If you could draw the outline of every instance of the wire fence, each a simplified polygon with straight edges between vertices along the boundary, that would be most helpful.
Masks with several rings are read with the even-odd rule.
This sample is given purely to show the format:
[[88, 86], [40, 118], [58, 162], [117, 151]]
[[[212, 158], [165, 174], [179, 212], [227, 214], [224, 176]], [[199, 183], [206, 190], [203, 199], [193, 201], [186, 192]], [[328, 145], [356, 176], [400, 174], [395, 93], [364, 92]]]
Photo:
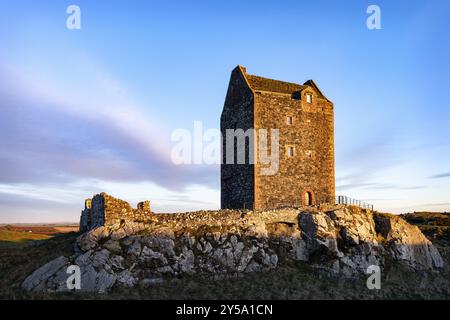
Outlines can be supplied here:
[[[312, 203], [308, 205], [301, 201], [296, 201], [280, 202], [278, 201], [273, 203], [271, 202], [265, 203], [265, 207], [273, 209], [301, 208], [311, 206], [323, 206], [340, 205], [338, 204], [357, 206], [361, 208], [370, 210], [374, 212], [374, 206], [366, 202], [346, 196], [337, 196], [333, 197], [315, 198]], [[250, 210], [254, 209], [253, 204], [244, 205], [244, 209], [248, 209]]]
[[336, 196], [335, 203], [336, 204], [340, 204], [357, 206], [362, 208], [364, 209], [368, 209], [372, 211], [374, 210], [374, 206], [373, 205], [360, 200], [355, 199], [347, 196]]

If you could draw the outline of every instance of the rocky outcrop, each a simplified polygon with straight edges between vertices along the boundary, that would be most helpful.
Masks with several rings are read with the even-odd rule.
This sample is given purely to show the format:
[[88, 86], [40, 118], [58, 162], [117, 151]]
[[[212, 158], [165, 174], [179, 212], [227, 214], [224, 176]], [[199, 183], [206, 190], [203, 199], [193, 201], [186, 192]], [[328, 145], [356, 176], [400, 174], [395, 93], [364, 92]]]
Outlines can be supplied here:
[[81, 271], [81, 291], [106, 292], [114, 287], [152, 286], [172, 277], [192, 274], [217, 277], [249, 272], [262, 272], [276, 268], [279, 264], [290, 260], [301, 261], [331, 273], [349, 276], [365, 272], [369, 266], [376, 265], [382, 268], [389, 262], [402, 263], [414, 270], [421, 271], [437, 270], [443, 266], [443, 261], [438, 251], [420, 231], [397, 216], [377, 213], [351, 206], [338, 206], [331, 208], [301, 210], [289, 209], [261, 212], [225, 210], [175, 214], [155, 215], [149, 222], [125, 222], [107, 226], [101, 226], [81, 235], [77, 240], [74, 254], [69, 257], [60, 257], [38, 269], [23, 282], [23, 288], [32, 291], [66, 291], [67, 266], [78, 265]]
[[384, 214], [376, 214], [375, 219], [378, 230], [382, 236], [386, 243], [386, 247], [390, 254], [394, 259], [404, 261], [414, 268], [442, 268], [444, 263], [439, 253], [433, 244], [427, 239], [425, 237], [418, 227], [405, 222], [401, 217]]

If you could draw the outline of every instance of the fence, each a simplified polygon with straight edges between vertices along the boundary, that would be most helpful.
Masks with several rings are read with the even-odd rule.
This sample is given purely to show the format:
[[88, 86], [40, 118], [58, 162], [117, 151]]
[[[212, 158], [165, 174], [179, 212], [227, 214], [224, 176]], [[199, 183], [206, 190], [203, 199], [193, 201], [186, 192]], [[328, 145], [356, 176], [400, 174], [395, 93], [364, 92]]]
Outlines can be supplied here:
[[[355, 199], [347, 196], [336, 196], [334, 200], [332, 197], [316, 198], [314, 200], [314, 206], [329, 205], [341, 204], [357, 206], [364, 209], [368, 209], [372, 211], [375, 209], [373, 205], [360, 200]], [[300, 201], [296, 201], [286, 202], [285, 203], [277, 201], [276, 203], [265, 203], [265, 207], [273, 209], [298, 208], [305, 207], [304, 203]], [[244, 204], [244, 209], [248, 209], [250, 210], [254, 209], [253, 204]]]
[[359, 200], [345, 196], [336, 196], [335, 203], [335, 204], [339, 204], [352, 205], [360, 207], [364, 209], [368, 209], [372, 211], [374, 210], [374, 206], [373, 205], [360, 200]]

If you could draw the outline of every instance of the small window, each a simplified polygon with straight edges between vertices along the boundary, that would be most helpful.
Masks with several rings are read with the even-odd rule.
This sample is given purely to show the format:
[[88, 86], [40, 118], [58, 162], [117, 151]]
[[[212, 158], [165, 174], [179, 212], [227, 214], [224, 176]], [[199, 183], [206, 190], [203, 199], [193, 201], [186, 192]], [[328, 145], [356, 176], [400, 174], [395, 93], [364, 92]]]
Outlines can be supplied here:
[[308, 94], [310, 93], [306, 94], [306, 102], [308, 103], [312, 103], [312, 94]]
[[290, 116], [288, 116], [286, 121], [287, 123], [287, 125], [292, 125], [293, 121], [293, 118]]
[[288, 157], [293, 157], [294, 155], [294, 147], [290, 146], [288, 146], [287, 149], [287, 153]]

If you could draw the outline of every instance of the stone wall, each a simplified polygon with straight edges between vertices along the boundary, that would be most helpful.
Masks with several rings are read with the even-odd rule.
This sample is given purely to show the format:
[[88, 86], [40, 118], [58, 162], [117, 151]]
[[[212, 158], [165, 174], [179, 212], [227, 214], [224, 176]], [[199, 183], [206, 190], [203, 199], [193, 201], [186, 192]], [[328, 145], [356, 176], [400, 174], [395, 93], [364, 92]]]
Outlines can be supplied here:
[[[279, 206], [297, 206], [305, 205], [305, 193], [310, 192], [315, 203], [328, 202], [333, 203], [335, 194], [334, 175], [334, 125], [333, 104], [324, 99], [320, 98], [315, 90], [311, 88], [302, 91], [301, 99], [297, 99], [287, 94], [264, 92], [255, 93], [255, 128], [273, 129], [278, 128], [280, 132], [280, 153], [279, 170], [277, 174], [271, 176], [258, 174], [260, 170], [260, 165], [256, 164], [255, 187], [255, 209], [275, 208]], [[288, 157], [287, 152], [287, 146], [292, 146], [294, 150], [294, 157]], [[313, 95], [312, 103], [307, 103], [305, 96], [307, 92]], [[287, 125], [287, 116], [292, 117], [292, 125]]]
[[[239, 67], [232, 72], [223, 111], [221, 117], [221, 131], [224, 138], [222, 144], [223, 150], [226, 150], [226, 130], [239, 128], [245, 131], [252, 128], [254, 123], [252, 105], [253, 107], [253, 96], [251, 90], [246, 86], [244, 77]], [[221, 207], [226, 209], [239, 208], [252, 208], [254, 201], [254, 165], [248, 161], [244, 164], [227, 164], [226, 162], [225, 151], [223, 155], [221, 170]], [[249, 148], [248, 140], [244, 151], [248, 156]], [[235, 157], [237, 160], [237, 147], [235, 146], [234, 151]]]
[[140, 202], [135, 210], [128, 202], [113, 197], [105, 193], [95, 195], [92, 199], [86, 199], [85, 203], [85, 207], [81, 214], [80, 221], [80, 231], [85, 232], [100, 226], [106, 226], [120, 224], [128, 221], [133, 222], [149, 222], [152, 218], [152, 214], [149, 201]]

